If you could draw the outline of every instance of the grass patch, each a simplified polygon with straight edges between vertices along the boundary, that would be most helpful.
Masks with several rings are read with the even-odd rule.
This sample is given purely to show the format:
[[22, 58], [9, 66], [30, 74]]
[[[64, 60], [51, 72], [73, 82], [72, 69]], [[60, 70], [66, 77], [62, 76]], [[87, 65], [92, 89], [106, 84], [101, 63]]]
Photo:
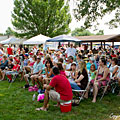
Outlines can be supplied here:
[[43, 105], [43, 103], [40, 103], [36, 101], [33, 102], [32, 99], [34, 92], [28, 92], [28, 90], [24, 90], [24, 89], [20, 87], [22, 86], [26, 83], [23, 81], [21, 82], [18, 80], [13, 83], [10, 89], [8, 89], [9, 83], [6, 81], [1, 81], [0, 84], [0, 120], [109, 120], [109, 115], [112, 113], [114, 113], [114, 115], [119, 115], [120, 113], [120, 97], [116, 96], [115, 94], [111, 94], [105, 95], [105, 96], [102, 101], [99, 101], [100, 98], [98, 97], [97, 103], [92, 103], [90, 98], [87, 100], [83, 100], [80, 104], [80, 105], [76, 107], [72, 107], [72, 111], [68, 113], [61, 113], [59, 108], [53, 106], [54, 102], [50, 101], [50, 107], [48, 111], [47, 112], [39, 111], [35, 111], [35, 108]]

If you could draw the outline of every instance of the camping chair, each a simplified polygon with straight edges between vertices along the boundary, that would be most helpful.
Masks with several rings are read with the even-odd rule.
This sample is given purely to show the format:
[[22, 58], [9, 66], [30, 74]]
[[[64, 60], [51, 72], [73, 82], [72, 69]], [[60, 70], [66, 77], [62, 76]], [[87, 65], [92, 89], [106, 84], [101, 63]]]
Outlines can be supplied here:
[[110, 88], [111, 92], [112, 93], [114, 93], [112, 94], [119, 92], [119, 84], [117, 79], [115, 80], [111, 79], [110, 86], [111, 90]]
[[12, 76], [13, 76], [12, 81], [9, 86], [8, 89], [10, 88], [12, 84], [16, 79], [19, 73], [13, 73]]
[[73, 98], [72, 102], [73, 106], [75, 106], [79, 105], [85, 94], [87, 88], [87, 86], [85, 90], [78, 90], [72, 89], [73, 94]]
[[9, 90], [12, 84], [16, 79], [20, 72], [20, 64], [17, 71], [18, 72], [15, 72], [11, 74], [12, 76], [12, 81], [9, 86], [8, 88]]
[[110, 86], [110, 84], [111, 80], [108, 81], [106, 86], [101, 86], [103, 87], [99, 88], [103, 90], [102, 97], [101, 95], [100, 102], [102, 100], [105, 94]]

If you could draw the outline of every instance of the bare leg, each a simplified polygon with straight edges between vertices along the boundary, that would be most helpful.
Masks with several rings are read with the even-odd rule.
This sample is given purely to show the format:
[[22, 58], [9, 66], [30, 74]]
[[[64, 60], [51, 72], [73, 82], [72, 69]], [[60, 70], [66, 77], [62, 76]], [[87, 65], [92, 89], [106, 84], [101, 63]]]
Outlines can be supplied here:
[[40, 89], [41, 84], [40, 86], [40, 83], [38, 79], [38, 75], [37, 77], [36, 75], [35, 80], [37, 83]]
[[33, 86], [35, 86], [34, 74], [33, 76], [32, 74], [31, 78]]
[[43, 107], [35, 109], [38, 110], [46, 111], [48, 107], [49, 97], [49, 92], [46, 90], [45, 92], [44, 103]]
[[93, 91], [93, 95], [94, 94], [92, 102], [95, 103], [96, 102], [96, 98], [98, 93], [98, 87], [95, 83], [93, 89], [94, 87]]
[[43, 87], [44, 81], [42, 76], [39, 76], [38, 79], [42, 84]]
[[25, 76], [24, 74], [24, 78], [25, 80], [27, 85], [29, 85], [28, 78], [28, 74], [26, 74]]
[[87, 88], [85, 93], [84, 98], [88, 99], [88, 95], [90, 88], [90, 83], [88, 83]]
[[5, 72], [2, 72], [2, 80], [6, 79], [5, 78]]
[[21, 82], [23, 80], [24, 76], [24, 71], [22, 71], [21, 74]]

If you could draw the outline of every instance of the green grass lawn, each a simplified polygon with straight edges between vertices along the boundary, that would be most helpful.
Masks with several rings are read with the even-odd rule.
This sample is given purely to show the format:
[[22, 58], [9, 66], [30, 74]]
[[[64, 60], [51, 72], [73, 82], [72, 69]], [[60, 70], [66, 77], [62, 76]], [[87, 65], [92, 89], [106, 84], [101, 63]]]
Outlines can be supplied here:
[[22, 86], [26, 83], [18, 80], [13, 83], [10, 89], [8, 89], [9, 83], [6, 81], [1, 81], [0, 84], [0, 120], [110, 120], [108, 116], [112, 113], [116, 115], [120, 115], [120, 97], [116, 96], [115, 94], [111, 94], [105, 95], [105, 96], [102, 101], [99, 101], [100, 98], [98, 96], [98, 100], [97, 103], [91, 103], [91, 98], [87, 100], [83, 100], [80, 104], [80, 105], [76, 107], [72, 107], [72, 111], [68, 113], [61, 113], [59, 108], [53, 106], [54, 103], [50, 101], [50, 107], [48, 111], [47, 112], [41, 111], [35, 111], [35, 108], [38, 107], [42, 106], [43, 103], [40, 103], [36, 101], [33, 102], [32, 99], [34, 92], [28, 92], [28, 90], [24, 90], [24, 89], [20, 87]]

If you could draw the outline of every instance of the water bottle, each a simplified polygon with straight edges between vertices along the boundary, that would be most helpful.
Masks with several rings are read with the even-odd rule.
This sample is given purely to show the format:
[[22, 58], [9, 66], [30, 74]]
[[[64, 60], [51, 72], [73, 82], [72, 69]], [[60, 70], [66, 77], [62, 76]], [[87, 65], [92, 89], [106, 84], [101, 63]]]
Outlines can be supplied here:
[[33, 96], [32, 101], [36, 101], [35, 100], [36, 95], [34, 93]]

